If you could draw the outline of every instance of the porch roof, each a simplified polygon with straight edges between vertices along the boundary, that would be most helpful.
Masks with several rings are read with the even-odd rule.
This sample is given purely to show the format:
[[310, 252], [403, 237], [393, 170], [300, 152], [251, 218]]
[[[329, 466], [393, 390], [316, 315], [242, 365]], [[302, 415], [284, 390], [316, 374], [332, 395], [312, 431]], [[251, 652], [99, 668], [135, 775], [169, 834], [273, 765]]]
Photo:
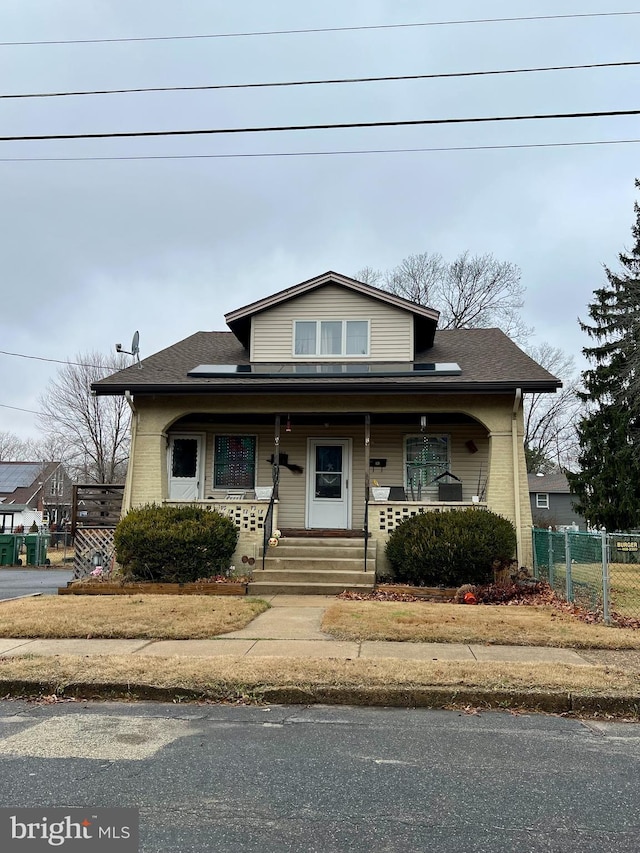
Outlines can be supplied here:
[[420, 373], [398, 376], [331, 374], [284, 376], [235, 374], [208, 377], [187, 375], [198, 365], [250, 365], [249, 354], [232, 332], [199, 332], [143, 360], [139, 366], [133, 365], [91, 385], [97, 395], [117, 395], [128, 391], [134, 394], [273, 393], [307, 392], [312, 394], [370, 392], [387, 394], [402, 393], [505, 393], [519, 388], [528, 393], [554, 392], [562, 383], [527, 355], [498, 328], [440, 330], [432, 347], [416, 354], [415, 362], [457, 363], [460, 367], [460, 375], [439, 375]]

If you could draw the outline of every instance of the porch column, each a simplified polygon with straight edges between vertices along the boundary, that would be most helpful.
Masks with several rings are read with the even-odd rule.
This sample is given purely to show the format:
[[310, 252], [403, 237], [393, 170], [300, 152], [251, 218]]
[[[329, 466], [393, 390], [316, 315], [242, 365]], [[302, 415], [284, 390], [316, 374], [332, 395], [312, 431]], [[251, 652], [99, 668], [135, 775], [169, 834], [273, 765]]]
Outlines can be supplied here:
[[[364, 572], [368, 570], [367, 562], [368, 556], [369, 520], [369, 499], [370, 473], [370, 426], [371, 418], [369, 413], [365, 414], [364, 435], [364, 465], [365, 469], [364, 476], [364, 484], [365, 488], [364, 499]], [[352, 481], [353, 479], [353, 471], [352, 473]]]
[[274, 430], [274, 450], [272, 468], [273, 492], [274, 501], [278, 499], [280, 469], [279, 464], [280, 452], [279, 454], [281, 417], [278, 413], [275, 417]]
[[518, 415], [522, 402], [522, 392], [520, 388], [516, 388], [515, 397], [513, 406], [511, 426], [512, 434], [512, 454], [513, 476], [514, 506], [516, 534], [517, 540], [516, 551], [516, 555], [518, 567], [523, 565], [522, 529], [520, 497], [519, 457], [518, 438]]

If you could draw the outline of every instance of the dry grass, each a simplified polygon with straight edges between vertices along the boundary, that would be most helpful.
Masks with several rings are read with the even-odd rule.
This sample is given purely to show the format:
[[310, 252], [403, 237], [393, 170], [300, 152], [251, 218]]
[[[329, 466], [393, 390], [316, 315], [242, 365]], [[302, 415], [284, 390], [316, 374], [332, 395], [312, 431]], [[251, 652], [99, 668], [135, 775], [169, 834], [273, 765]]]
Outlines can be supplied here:
[[[66, 547], [66, 550], [62, 544], [58, 549], [54, 548], [49, 548], [47, 551], [47, 558], [50, 562], [50, 565], [59, 567], [66, 566], [71, 570], [73, 570], [73, 562], [75, 554], [73, 548]], [[23, 554], [23, 566], [26, 562], [25, 558]]]
[[224, 657], [203, 659], [174, 657], [158, 658], [127, 656], [92, 656], [89, 667], [85, 657], [34, 657], [0, 658], [0, 689], [13, 681], [41, 681], [61, 692], [72, 684], [151, 685], [164, 689], [201, 691], [202, 695], [217, 699], [247, 697], [268, 686], [314, 689], [318, 687], [374, 689], [437, 687], [463, 690], [476, 689], [493, 690], [570, 692], [575, 695], [594, 695], [640, 696], [637, 676], [623, 670], [600, 666], [572, 666], [557, 664], [537, 664], [475, 663], [381, 660], [321, 660], [270, 658], [232, 659]]
[[22, 638], [96, 638], [205, 639], [243, 628], [254, 618], [269, 607], [267, 603], [259, 599], [227, 596], [176, 596], [147, 594], [126, 596], [73, 596], [24, 599], [0, 603], [0, 636]]
[[[610, 605], [612, 610], [625, 616], [640, 618], [640, 565], [635, 563], [611, 563], [609, 567], [610, 585]], [[583, 563], [577, 562], [572, 567], [572, 576], [574, 583], [574, 591], [577, 601], [588, 608], [602, 605], [602, 569], [600, 563]], [[565, 582], [565, 574], [564, 567], [555, 565], [556, 583], [562, 588]], [[580, 584], [588, 584], [588, 587], [580, 589]]]
[[418, 642], [467, 643], [544, 646], [573, 648], [640, 649], [640, 632], [629, 629], [622, 629], [584, 623], [571, 616], [546, 607], [509, 606], [468, 606], [445, 604], [363, 601], [346, 601], [333, 603], [325, 613], [322, 629], [340, 640], [384, 640]]

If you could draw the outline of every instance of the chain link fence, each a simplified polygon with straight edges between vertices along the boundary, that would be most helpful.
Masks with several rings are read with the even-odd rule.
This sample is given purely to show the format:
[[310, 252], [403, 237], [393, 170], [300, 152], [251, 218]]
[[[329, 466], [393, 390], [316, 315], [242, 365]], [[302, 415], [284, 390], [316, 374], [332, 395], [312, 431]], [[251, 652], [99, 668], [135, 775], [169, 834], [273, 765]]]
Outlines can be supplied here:
[[624, 625], [640, 619], [640, 534], [607, 533], [606, 531], [591, 533], [568, 530], [562, 532], [533, 528], [534, 576], [547, 582], [558, 596], [602, 617], [606, 624]]

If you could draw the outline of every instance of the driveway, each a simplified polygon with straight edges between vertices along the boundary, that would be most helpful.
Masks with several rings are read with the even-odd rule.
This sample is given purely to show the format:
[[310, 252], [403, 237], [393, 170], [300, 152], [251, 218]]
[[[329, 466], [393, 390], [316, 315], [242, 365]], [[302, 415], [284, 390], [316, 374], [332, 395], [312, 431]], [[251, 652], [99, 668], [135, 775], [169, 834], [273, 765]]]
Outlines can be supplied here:
[[74, 568], [54, 569], [48, 568], [44, 569], [34, 568], [1, 568], [0, 573], [0, 600], [37, 593], [44, 594], [57, 594], [58, 587], [65, 586], [72, 577]]

